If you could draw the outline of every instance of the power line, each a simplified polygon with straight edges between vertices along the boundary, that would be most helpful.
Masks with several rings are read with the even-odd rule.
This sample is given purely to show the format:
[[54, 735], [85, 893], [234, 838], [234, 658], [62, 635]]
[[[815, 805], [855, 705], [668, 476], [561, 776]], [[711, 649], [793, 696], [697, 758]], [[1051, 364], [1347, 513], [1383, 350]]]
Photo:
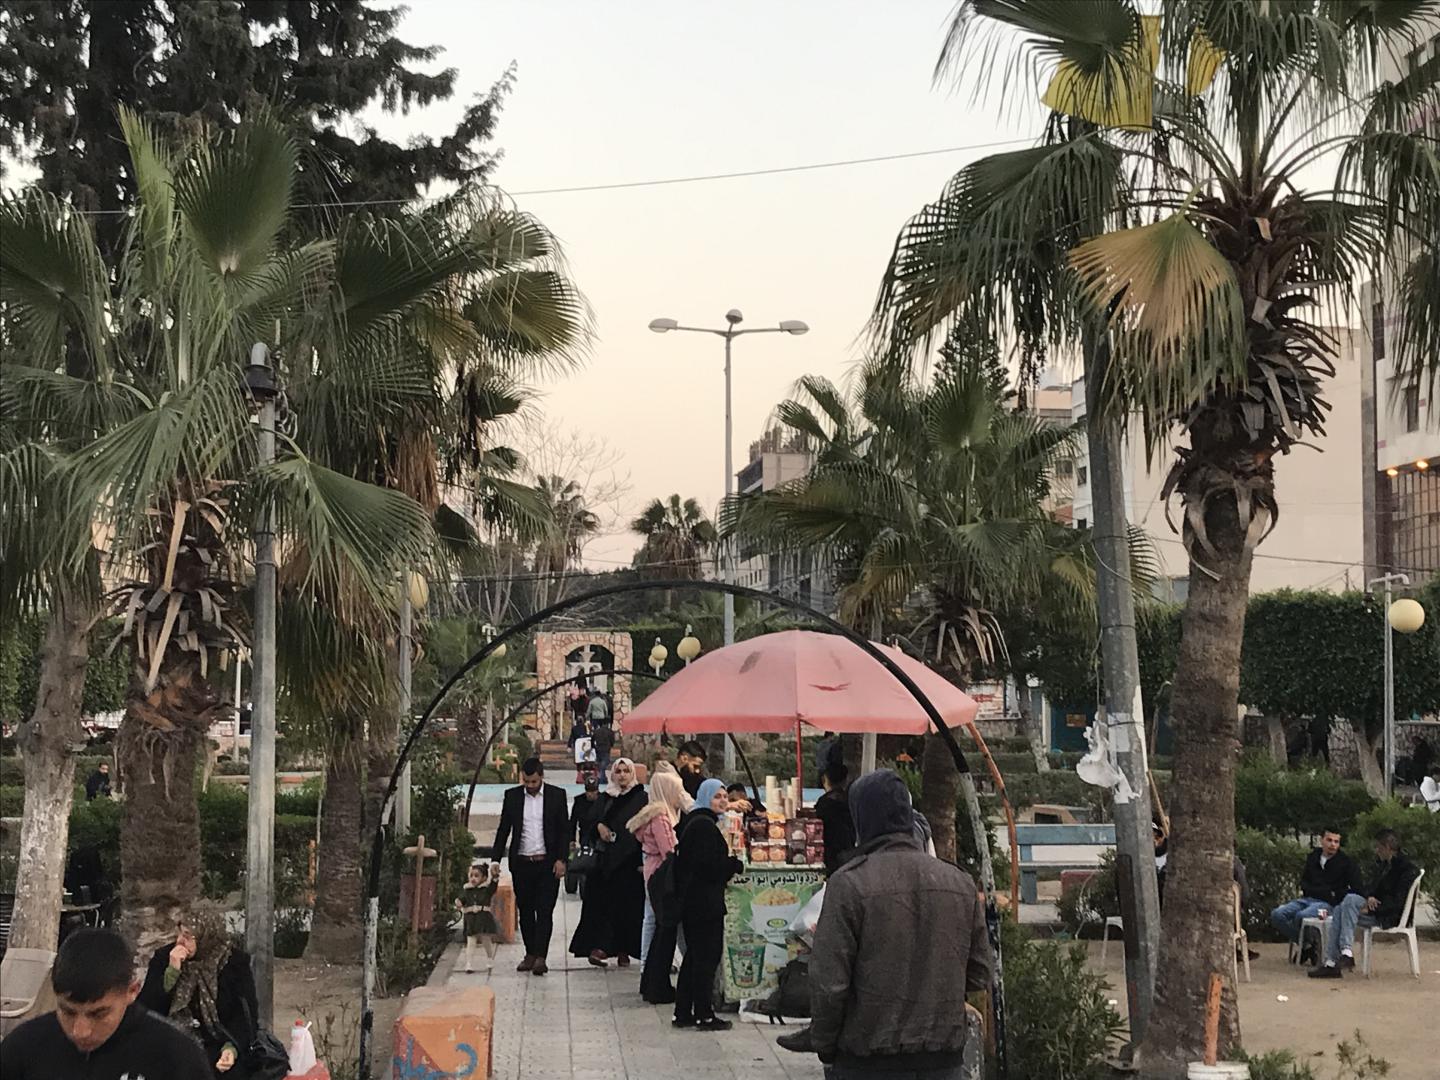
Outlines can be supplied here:
[[[936, 156], [976, 150], [1032, 143], [1032, 139], [1008, 139], [988, 142], [874, 156], [727, 172], [605, 183], [526, 189], [505, 193], [512, 197], [607, 191], [678, 185], [797, 173]], [[441, 201], [445, 196], [417, 196], [406, 199], [341, 200], [293, 204], [292, 209], [336, 209], [372, 206], [390, 206]], [[131, 213], [131, 208], [106, 210], [74, 210], [75, 213], [91, 216]]]

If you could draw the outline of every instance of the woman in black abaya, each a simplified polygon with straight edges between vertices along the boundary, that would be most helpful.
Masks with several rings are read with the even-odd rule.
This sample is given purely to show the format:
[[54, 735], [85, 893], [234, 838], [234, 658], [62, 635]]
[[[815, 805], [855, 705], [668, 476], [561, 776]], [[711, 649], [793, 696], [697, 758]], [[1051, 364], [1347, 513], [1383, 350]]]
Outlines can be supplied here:
[[641, 953], [641, 931], [644, 915], [645, 886], [641, 870], [643, 856], [639, 842], [628, 832], [627, 824], [647, 802], [646, 790], [636, 782], [635, 764], [628, 758], [617, 758], [611, 763], [607, 805], [597, 830], [603, 843], [596, 870], [587, 874], [581, 918], [569, 946], [573, 956], [586, 957], [593, 966], [604, 967], [610, 958], [615, 958], [622, 968]]

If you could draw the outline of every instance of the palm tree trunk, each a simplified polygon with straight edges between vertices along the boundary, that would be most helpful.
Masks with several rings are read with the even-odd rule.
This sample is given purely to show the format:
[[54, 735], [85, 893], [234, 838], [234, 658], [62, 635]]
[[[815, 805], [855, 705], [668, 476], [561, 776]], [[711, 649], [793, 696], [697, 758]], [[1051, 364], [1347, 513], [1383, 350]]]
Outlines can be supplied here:
[[[1245, 547], [1245, 526], [1239, 521], [1228, 477], [1222, 478], [1223, 492], [1213, 495], [1206, 518], [1208, 535], [1218, 554], [1201, 555], [1218, 580], [1192, 565], [1173, 686], [1174, 754], [1170, 842], [1155, 1004], [1143, 1046], [1142, 1075], [1159, 1080], [1184, 1077], [1189, 1062], [1202, 1060], [1208, 987], [1212, 972], [1222, 979], [1220, 1055], [1240, 1045], [1240, 1025], [1233, 979], [1232, 862], [1235, 836], [1234, 789], [1239, 747], [1238, 694], [1241, 650], [1252, 557]], [[1199, 477], [1183, 492], [1188, 505], [1199, 505], [1206, 493]]]
[[925, 735], [922, 753], [922, 781], [921, 810], [929, 821], [937, 857], [953, 863], [957, 858], [956, 835], [956, 809], [959, 790], [959, 776], [946, 744], [939, 735]]
[[1276, 716], [1265, 717], [1268, 749], [1273, 762], [1283, 769], [1288, 763], [1288, 745], [1283, 718]]
[[333, 963], [353, 962], [362, 945], [363, 929], [361, 922], [362, 890], [362, 824], [363, 804], [361, 766], [361, 748], [356, 739], [333, 750], [327, 758], [324, 800], [320, 824], [319, 864], [317, 876], [324, 888], [318, 889], [307, 956]]
[[33, 715], [18, 729], [17, 740], [23, 756], [24, 798], [15, 899], [10, 946], [53, 950], [58, 939], [69, 821], [75, 781], [72, 749], [81, 739], [81, 713], [88, 654], [88, 634], [91, 609], [72, 589], [56, 590], [42, 648], [39, 683]]
[[173, 935], [175, 926], [200, 896], [202, 861], [196, 782], [198, 752], [212, 722], [229, 714], [230, 708], [198, 670], [198, 664], [189, 653], [167, 661], [155, 690], [147, 695], [143, 688], [143, 673], [136, 673], [117, 743], [118, 767], [125, 785], [126, 799], [121, 841], [122, 893], [126, 929], [143, 956]]
[[364, 829], [368, 833], [374, 829], [379, 821], [380, 810], [398, 755], [399, 726], [393, 700], [387, 694], [371, 712], [365, 746], [366, 774], [364, 789]]

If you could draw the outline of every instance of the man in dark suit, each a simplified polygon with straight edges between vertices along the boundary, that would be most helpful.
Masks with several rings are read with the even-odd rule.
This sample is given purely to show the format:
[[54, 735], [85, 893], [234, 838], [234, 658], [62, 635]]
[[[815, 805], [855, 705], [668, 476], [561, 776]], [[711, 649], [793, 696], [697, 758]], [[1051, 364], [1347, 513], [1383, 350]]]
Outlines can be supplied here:
[[542, 976], [548, 971], [546, 960], [553, 924], [553, 910], [558, 898], [559, 885], [566, 875], [570, 828], [566, 795], [561, 788], [545, 784], [543, 763], [533, 756], [522, 764], [522, 785], [506, 791], [491, 858], [495, 860], [507, 853], [526, 955], [516, 970]]

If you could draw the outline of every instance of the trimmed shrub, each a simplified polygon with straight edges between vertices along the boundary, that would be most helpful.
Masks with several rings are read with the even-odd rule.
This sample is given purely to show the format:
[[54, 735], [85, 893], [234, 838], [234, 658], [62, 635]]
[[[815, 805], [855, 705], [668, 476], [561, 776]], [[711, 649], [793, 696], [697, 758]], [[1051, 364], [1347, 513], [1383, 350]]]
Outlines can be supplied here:
[[1339, 828], [1348, 837], [1357, 819], [1375, 807], [1376, 801], [1360, 782], [1343, 780], [1323, 768], [1282, 769], [1264, 756], [1248, 756], [1237, 771], [1235, 802], [1237, 825], [1276, 834], [1287, 835], [1299, 840], [1317, 836], [1326, 828]]

